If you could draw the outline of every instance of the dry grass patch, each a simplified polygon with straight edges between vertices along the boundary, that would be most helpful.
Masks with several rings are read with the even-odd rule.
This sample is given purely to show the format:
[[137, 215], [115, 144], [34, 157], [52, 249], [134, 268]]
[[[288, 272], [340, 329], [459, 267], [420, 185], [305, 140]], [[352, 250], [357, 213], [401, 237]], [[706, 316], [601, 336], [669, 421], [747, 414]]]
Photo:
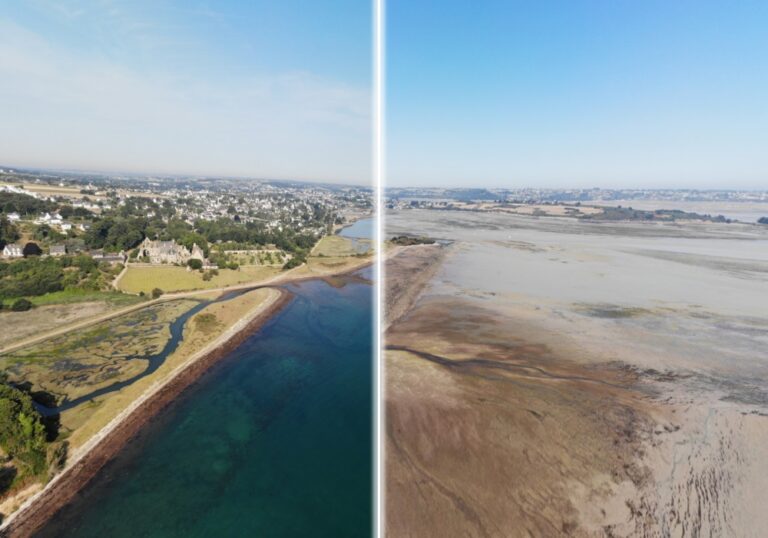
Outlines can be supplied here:
[[326, 235], [314, 247], [311, 254], [313, 256], [336, 257], [353, 256], [358, 252], [353, 241], [344, 237], [336, 235]]
[[35, 308], [25, 312], [0, 312], [0, 325], [4, 328], [0, 333], [0, 347], [4, 347], [15, 342], [79, 321], [102, 314], [110, 310], [110, 305], [105, 302], [86, 302], [86, 303], [63, 305], [52, 305]]
[[218, 288], [250, 282], [257, 282], [274, 276], [281, 271], [277, 268], [272, 267], [250, 266], [242, 267], [237, 270], [219, 269], [217, 274], [209, 280], [203, 280], [203, 274], [197, 271], [188, 270], [184, 267], [172, 266], [130, 266], [118, 284], [120, 289], [130, 293], [138, 293], [142, 292], [149, 294], [155, 287], [167, 292], [187, 291]]
[[295, 278], [312, 277], [322, 277], [349, 272], [355, 269], [364, 267], [372, 262], [372, 254], [365, 255], [367, 256], [329, 257], [318, 258], [312, 257], [308, 258], [307, 263], [291, 271], [290, 275]]

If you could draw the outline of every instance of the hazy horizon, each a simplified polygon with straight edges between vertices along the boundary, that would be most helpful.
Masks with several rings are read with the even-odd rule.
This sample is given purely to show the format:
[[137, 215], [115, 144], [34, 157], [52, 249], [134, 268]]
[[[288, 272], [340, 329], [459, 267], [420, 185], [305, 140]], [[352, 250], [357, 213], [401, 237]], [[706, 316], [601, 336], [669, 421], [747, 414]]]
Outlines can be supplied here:
[[322, 179], [310, 177], [278, 177], [268, 176], [192, 173], [180, 171], [154, 171], [107, 169], [69, 168], [27, 165], [18, 165], [6, 162], [0, 162], [0, 169], [24, 173], [44, 172], [53, 174], [95, 176], [124, 176], [148, 178], [160, 178], [221, 179], [245, 181], [267, 182], [271, 181], [284, 182], [301, 182], [321, 184], [332, 184], [353, 187], [372, 188], [371, 184], [366, 184], [362, 182], [346, 181], [342, 179]]
[[670, 190], [727, 191], [768, 192], [768, 186], [755, 186], [742, 188], [734, 186], [711, 187], [707, 185], [703, 187], [667, 184], [663, 185], [643, 185], [639, 184], [611, 185], [581, 184], [561, 184], [523, 183], [511, 184], [507, 183], [497, 184], [487, 184], [478, 182], [471, 184], [466, 183], [450, 185], [422, 184], [410, 182], [408, 185], [385, 185], [384, 189], [426, 189], [463, 190], [475, 189], [498, 190], [533, 189], [552, 190], [590, 190], [594, 189], [607, 190]]
[[[99, 175], [128, 175], [142, 177], [168, 177], [213, 179], [217, 178], [250, 181], [304, 182], [322, 184], [334, 184], [355, 187], [372, 188], [362, 183], [335, 178], [329, 179], [320, 179], [312, 177], [274, 177], [245, 175], [211, 174], [177, 171], [156, 171], [104, 169], [68, 168], [13, 164], [15, 163], [0, 162], [0, 169], [12, 169], [16, 171], [36, 171], [66, 174]], [[446, 185], [417, 184], [406, 185], [383, 185], [383, 189], [442, 189], [449, 190], [476, 189], [499, 190], [533, 189], [552, 190], [590, 190], [594, 189], [609, 190], [677, 190], [722, 191], [768, 192], [768, 186], [739, 188], [734, 186], [710, 187], [701, 187], [666, 185], [656, 186], [636, 184], [630, 184], [618, 186], [587, 184], [547, 184], [519, 183], [487, 184], [483, 183]]]

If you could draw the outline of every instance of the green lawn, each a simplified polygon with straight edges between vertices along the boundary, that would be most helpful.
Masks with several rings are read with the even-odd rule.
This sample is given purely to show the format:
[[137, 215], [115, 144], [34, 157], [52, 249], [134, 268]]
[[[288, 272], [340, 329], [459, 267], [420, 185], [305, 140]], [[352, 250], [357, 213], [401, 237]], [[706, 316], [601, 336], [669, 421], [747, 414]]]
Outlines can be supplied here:
[[107, 292], [71, 289], [50, 293], [41, 296], [31, 297], [27, 298], [35, 305], [40, 306], [54, 304], [65, 304], [94, 301], [106, 301], [115, 306], [126, 306], [140, 302], [145, 299], [133, 295], [119, 292]]
[[[127, 306], [141, 302], [146, 299], [134, 295], [115, 291], [106, 292], [75, 289], [68, 289], [37, 296], [24, 297], [35, 306], [59, 305], [72, 304], [84, 302], [105, 302], [114, 307]], [[0, 304], [10, 307], [18, 298], [6, 299], [0, 299]]]

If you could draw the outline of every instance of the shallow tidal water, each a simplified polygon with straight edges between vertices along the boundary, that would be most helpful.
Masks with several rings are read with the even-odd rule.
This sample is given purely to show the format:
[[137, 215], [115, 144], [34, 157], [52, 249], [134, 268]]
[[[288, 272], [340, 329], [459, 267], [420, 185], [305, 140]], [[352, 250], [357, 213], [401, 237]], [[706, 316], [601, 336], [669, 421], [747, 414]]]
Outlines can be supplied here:
[[207, 373], [172, 405], [142, 430], [37, 536], [109, 537], [311, 536], [358, 537], [372, 534], [372, 365], [371, 286], [355, 280], [336, 279], [333, 285], [317, 279], [288, 286], [295, 299]]
[[351, 225], [341, 229], [338, 233], [341, 237], [344, 237], [352, 241], [353, 246], [357, 252], [361, 254], [369, 251], [372, 247], [372, 241], [374, 238], [374, 218], [365, 218], [357, 221]]

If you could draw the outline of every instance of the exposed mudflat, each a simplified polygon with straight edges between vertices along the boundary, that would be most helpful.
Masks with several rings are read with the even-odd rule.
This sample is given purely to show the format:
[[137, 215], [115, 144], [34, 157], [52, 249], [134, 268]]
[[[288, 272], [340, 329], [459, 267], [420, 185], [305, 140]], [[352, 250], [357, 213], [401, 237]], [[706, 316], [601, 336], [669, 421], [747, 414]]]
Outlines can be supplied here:
[[388, 260], [387, 283], [391, 325], [386, 336], [387, 490], [388, 536], [762, 536], [768, 520], [760, 499], [768, 484], [768, 231], [755, 226], [715, 224], [582, 223], [567, 219], [430, 211], [406, 211], [387, 216], [387, 234], [411, 233], [454, 241], [426, 264], [427, 251], [408, 248]]
[[389, 272], [386, 276], [387, 285], [386, 296], [386, 318], [385, 322], [387, 326], [395, 322], [412, 308], [422, 291], [439, 269], [446, 250], [438, 245], [414, 245], [407, 247], [396, 247], [395, 251], [390, 254], [391, 261], [386, 266]]

